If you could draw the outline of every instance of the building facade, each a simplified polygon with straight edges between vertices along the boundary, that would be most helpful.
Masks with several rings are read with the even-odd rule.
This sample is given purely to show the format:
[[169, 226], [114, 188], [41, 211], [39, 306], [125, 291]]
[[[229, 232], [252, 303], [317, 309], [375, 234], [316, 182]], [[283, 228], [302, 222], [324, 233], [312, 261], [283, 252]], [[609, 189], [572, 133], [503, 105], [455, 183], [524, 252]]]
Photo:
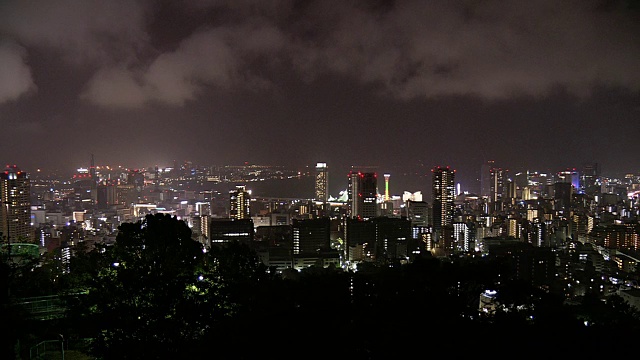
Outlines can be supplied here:
[[432, 169], [433, 177], [432, 181], [433, 217], [433, 225], [436, 230], [452, 225], [453, 212], [455, 196], [455, 187], [454, 182], [455, 174], [455, 170], [445, 167], [437, 166]]
[[315, 201], [322, 203], [326, 203], [328, 200], [328, 168], [326, 163], [319, 162], [316, 164], [315, 185]]
[[30, 180], [28, 174], [20, 169], [15, 165], [5, 167], [4, 172], [0, 173], [0, 199], [2, 206], [0, 220], [0, 229], [2, 232], [2, 239], [3, 243], [28, 243], [32, 242], [31, 212], [30, 195]]
[[377, 173], [373, 172], [350, 171], [348, 179], [349, 216], [353, 218], [369, 219], [377, 216]]
[[237, 185], [235, 189], [234, 189], [229, 192], [230, 196], [230, 208], [229, 217], [235, 219], [250, 219], [250, 193], [246, 189], [245, 185]]

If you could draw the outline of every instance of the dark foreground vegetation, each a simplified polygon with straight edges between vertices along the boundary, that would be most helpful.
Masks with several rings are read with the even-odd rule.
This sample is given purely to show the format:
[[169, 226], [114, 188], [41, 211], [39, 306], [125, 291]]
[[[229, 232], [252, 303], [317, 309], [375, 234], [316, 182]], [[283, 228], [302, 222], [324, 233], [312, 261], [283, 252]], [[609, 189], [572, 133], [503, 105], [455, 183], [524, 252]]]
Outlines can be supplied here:
[[[341, 269], [311, 267], [303, 271], [278, 273], [266, 267], [248, 246], [233, 242], [204, 253], [200, 244], [191, 239], [191, 231], [185, 223], [168, 215], [148, 215], [143, 222], [121, 224], [115, 245], [84, 249], [78, 244], [69, 263], [62, 262], [57, 255], [38, 263], [2, 262], [2, 322], [4, 331], [0, 359], [29, 359], [29, 350], [40, 341], [51, 339], [91, 339], [84, 353], [92, 359], [211, 359], [298, 358], [381, 359], [387, 358], [478, 355], [502, 358], [526, 355], [593, 355], [625, 352], [624, 342], [640, 333], [640, 321], [636, 311], [615, 294], [604, 300], [596, 294], [588, 294], [569, 304], [562, 295], [542, 291], [512, 279], [501, 259], [471, 258], [454, 262], [429, 257], [421, 258], [409, 264], [363, 264], [357, 272], [346, 272]], [[16, 299], [51, 294], [60, 295], [65, 301], [65, 315], [49, 320], [32, 320]], [[493, 316], [481, 316], [478, 310], [479, 296], [486, 289], [497, 289], [500, 306]]]

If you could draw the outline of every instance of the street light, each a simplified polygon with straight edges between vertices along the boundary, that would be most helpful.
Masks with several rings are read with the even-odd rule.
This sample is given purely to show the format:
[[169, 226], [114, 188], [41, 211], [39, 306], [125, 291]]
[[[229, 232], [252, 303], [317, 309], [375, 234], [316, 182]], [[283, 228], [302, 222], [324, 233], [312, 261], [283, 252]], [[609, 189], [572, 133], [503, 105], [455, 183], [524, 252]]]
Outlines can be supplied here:
[[65, 359], [64, 348], [64, 336], [61, 334], [59, 334], [61, 343], [62, 359], [63, 360]]

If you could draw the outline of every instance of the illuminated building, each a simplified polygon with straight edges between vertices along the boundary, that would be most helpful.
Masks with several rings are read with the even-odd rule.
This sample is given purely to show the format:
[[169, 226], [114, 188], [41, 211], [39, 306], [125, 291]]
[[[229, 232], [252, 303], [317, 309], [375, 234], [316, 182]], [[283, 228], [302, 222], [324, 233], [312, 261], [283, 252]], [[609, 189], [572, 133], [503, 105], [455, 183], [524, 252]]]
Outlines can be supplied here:
[[255, 230], [253, 222], [251, 218], [245, 219], [221, 218], [210, 218], [209, 235], [209, 244], [224, 243], [235, 241], [245, 244], [251, 244], [254, 238]]
[[481, 316], [491, 316], [495, 315], [498, 305], [496, 298], [497, 296], [497, 292], [493, 290], [486, 290], [480, 294], [479, 308], [479, 312]]
[[520, 226], [517, 219], [513, 218], [509, 218], [508, 220], [507, 218], [507, 235], [512, 238], [519, 239], [521, 231]]
[[349, 174], [348, 194], [349, 204], [349, 215], [353, 218], [369, 219], [377, 216], [377, 173], [373, 172], [369, 172], [351, 171]]
[[600, 180], [600, 169], [598, 163], [590, 163], [584, 165], [582, 171], [580, 175], [580, 187], [581, 191], [586, 193], [592, 195], [597, 192], [598, 187], [598, 183]]
[[97, 196], [98, 198], [97, 189], [97, 183], [98, 179], [97, 178], [96, 169], [94, 161], [94, 156], [95, 155], [91, 154], [90, 173], [89, 172], [91, 182], [91, 186], [90, 190], [91, 194], [91, 201], [92, 205], [96, 205], [98, 201]]
[[317, 162], [316, 166], [315, 187], [315, 199], [317, 202], [326, 203], [328, 200], [328, 168], [326, 163]]
[[503, 211], [503, 197], [507, 196], [508, 190], [505, 188], [508, 186], [507, 175], [507, 170], [500, 168], [491, 168], [490, 173], [490, 202], [492, 205], [491, 209], [494, 211]]
[[389, 189], [389, 182], [390, 174], [384, 174], [385, 184], [385, 188], [384, 201], [388, 201], [390, 200]]
[[468, 237], [467, 224], [463, 222], [456, 222], [452, 224], [454, 229], [453, 235], [455, 243], [455, 251], [469, 251]]
[[581, 193], [580, 188], [581, 187], [580, 182], [580, 176], [577, 170], [574, 168], [572, 169], [568, 169], [557, 173], [555, 183], [569, 183], [573, 187], [574, 191]]
[[498, 238], [491, 240], [485, 239], [489, 256], [497, 256], [507, 258], [507, 264], [504, 264], [509, 268], [515, 279], [524, 281], [535, 287], [547, 287], [555, 278], [556, 271], [555, 256], [551, 247], [536, 247], [532, 244], [515, 239], [503, 238]]
[[237, 219], [250, 219], [250, 193], [246, 189], [245, 185], [237, 185], [236, 189], [229, 191], [230, 197], [230, 218]]
[[196, 211], [200, 216], [207, 215], [211, 215], [211, 203], [209, 202], [202, 202], [200, 201], [195, 203], [195, 207]]
[[491, 170], [494, 166], [494, 160], [489, 160], [481, 166], [480, 179], [480, 195], [484, 197], [491, 197]]
[[573, 190], [572, 184], [569, 182], [555, 182], [554, 185], [554, 206], [555, 210], [564, 211], [562, 212], [567, 213], [570, 207]]
[[0, 173], [0, 199], [2, 206], [0, 220], [0, 229], [2, 232], [2, 240], [7, 243], [16, 242], [28, 243], [32, 241], [31, 228], [30, 180], [27, 173], [22, 171], [15, 165], [6, 167], [4, 172]]
[[402, 200], [403, 202], [412, 201], [422, 201], [422, 195], [421, 191], [418, 191], [414, 193], [411, 193], [405, 190], [402, 196]]
[[409, 258], [409, 251], [408, 247], [409, 241], [412, 237], [412, 232], [411, 221], [405, 217], [400, 218], [384, 217], [378, 217], [370, 220], [375, 226], [375, 242], [373, 251], [374, 259], [379, 261], [394, 260], [407, 261]]
[[427, 226], [431, 225], [431, 219], [430, 212], [431, 214], [431, 209], [428, 203], [423, 201], [415, 201], [409, 200], [406, 203], [407, 218], [411, 221], [413, 226], [427, 227]]
[[117, 184], [114, 182], [106, 182], [99, 185], [96, 190], [95, 204], [98, 209], [108, 209], [112, 206], [118, 204], [117, 188]]
[[312, 219], [306, 219], [302, 220], [294, 219], [292, 221], [293, 247], [293, 254], [315, 254], [330, 248], [330, 219], [325, 217], [326, 218]]
[[446, 226], [452, 225], [452, 221], [455, 195], [455, 188], [454, 184], [455, 170], [453, 170], [448, 167], [443, 167], [437, 166], [432, 169], [433, 177], [432, 181], [433, 217], [433, 225], [436, 230], [441, 229]]
[[374, 256], [376, 231], [375, 224], [370, 221], [366, 221], [355, 218], [347, 218], [343, 227], [344, 235], [343, 235], [346, 243], [345, 250], [345, 258], [351, 263], [369, 260], [373, 260]]
[[210, 233], [209, 231], [210, 223], [210, 215], [197, 215], [192, 218], [192, 231], [194, 239], [206, 246], [210, 246], [208, 237]]

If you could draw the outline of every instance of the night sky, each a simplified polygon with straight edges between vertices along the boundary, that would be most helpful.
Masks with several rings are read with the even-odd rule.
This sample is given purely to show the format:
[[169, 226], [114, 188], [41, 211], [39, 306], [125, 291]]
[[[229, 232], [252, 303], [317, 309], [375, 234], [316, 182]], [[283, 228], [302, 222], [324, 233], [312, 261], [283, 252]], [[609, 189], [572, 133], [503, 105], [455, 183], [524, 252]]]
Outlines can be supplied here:
[[120, 165], [128, 167], [168, 166], [187, 160], [201, 165], [254, 163], [301, 167], [324, 161], [341, 176], [350, 165], [377, 165], [381, 172], [425, 171], [437, 165], [454, 167], [464, 187], [474, 187], [482, 162], [491, 159], [504, 168], [555, 171], [598, 161], [604, 173], [617, 174], [640, 171], [640, 3], [636, 1], [547, 0], [543, 1], [156, 1], [25, 1], [1, 0], [0, 5], [0, 160], [28, 171], [87, 167], [92, 153], [97, 165]]

